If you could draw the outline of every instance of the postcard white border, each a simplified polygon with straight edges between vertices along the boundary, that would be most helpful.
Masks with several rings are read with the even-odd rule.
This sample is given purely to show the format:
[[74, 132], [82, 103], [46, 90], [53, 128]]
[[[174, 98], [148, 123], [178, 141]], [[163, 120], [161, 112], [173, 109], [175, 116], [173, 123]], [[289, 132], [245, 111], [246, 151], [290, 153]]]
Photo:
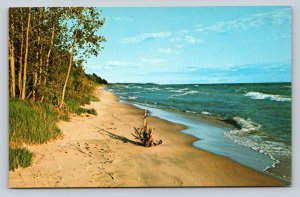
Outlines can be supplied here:
[[[244, 197], [273, 196], [271, 197], [294, 196], [300, 193], [299, 175], [300, 157], [300, 109], [300, 53], [300, 42], [299, 38], [300, 32], [300, 0], [184, 0], [91, 0], [22, 0], [1, 0], [0, 13], [0, 94], [0, 166], [0, 196], [6, 197], [7, 196], [37, 197], [64, 196], [76, 197], [87, 196], [125, 196], [136, 197], [170, 196], [174, 197], [187, 196], [193, 196], [212, 197], [217, 196]], [[7, 46], [8, 40], [8, 7], [31, 6], [92, 6], [99, 7], [103, 6], [108, 7], [140, 7], [149, 6], [153, 7], [164, 6], [269, 6], [286, 5], [292, 6], [293, 14], [293, 96], [292, 104], [293, 108], [293, 133], [292, 137], [293, 149], [293, 159], [292, 186], [280, 188], [273, 187], [249, 188], [164, 188], [122, 189], [29, 189], [8, 189], [8, 94], [8, 50]]]

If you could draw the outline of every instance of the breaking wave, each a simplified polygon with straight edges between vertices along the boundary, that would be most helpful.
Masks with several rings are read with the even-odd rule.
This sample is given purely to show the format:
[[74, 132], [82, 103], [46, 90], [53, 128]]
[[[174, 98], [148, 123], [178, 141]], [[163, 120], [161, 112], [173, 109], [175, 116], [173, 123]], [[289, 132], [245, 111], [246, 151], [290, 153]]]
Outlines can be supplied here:
[[235, 123], [237, 127], [241, 127], [240, 128], [231, 130], [228, 132], [224, 133], [224, 136], [234, 141], [234, 142], [239, 144], [250, 148], [262, 154], [268, 155], [274, 162], [272, 166], [268, 166], [263, 170], [266, 171], [270, 168], [274, 168], [274, 166], [281, 162], [277, 159], [285, 155], [290, 155], [291, 153], [291, 147], [285, 144], [280, 142], [269, 141], [263, 140], [259, 135], [253, 134], [260, 131], [261, 125], [254, 122], [250, 119], [246, 119], [239, 117], [234, 117], [230, 120]]
[[129, 96], [128, 99], [133, 100], [137, 99], [137, 97], [133, 96]]
[[279, 95], [266, 94], [258, 92], [249, 92], [245, 94], [244, 95], [253, 99], [266, 99], [270, 100], [283, 102], [286, 101], [291, 101], [291, 98], [289, 98]]
[[240, 129], [231, 130], [229, 133], [236, 135], [242, 135], [249, 134], [253, 133], [257, 131], [261, 128], [261, 125], [253, 122], [250, 118], [246, 119], [236, 116], [238, 117], [233, 117], [232, 119]]
[[179, 96], [192, 95], [199, 93], [198, 91], [190, 91], [186, 92], [183, 92], [185, 93], [171, 95], [170, 98], [178, 97]]
[[212, 114], [207, 111], [202, 111], [201, 114], [204, 115], [210, 115]]

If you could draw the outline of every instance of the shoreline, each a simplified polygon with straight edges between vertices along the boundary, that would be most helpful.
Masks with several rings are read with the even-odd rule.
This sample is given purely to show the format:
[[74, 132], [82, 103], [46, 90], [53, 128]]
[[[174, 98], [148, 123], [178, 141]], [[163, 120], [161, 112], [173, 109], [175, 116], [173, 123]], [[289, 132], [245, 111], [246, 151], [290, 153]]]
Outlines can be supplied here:
[[182, 125], [151, 116], [148, 119], [149, 126], [156, 128], [155, 139], [160, 139], [164, 142], [159, 146], [148, 148], [135, 145], [131, 135], [134, 126], [142, 125], [142, 115], [144, 111], [133, 106], [121, 103], [116, 95], [101, 88], [97, 88], [97, 95], [101, 102], [93, 102], [88, 106], [97, 109], [98, 116], [84, 117], [73, 116], [69, 122], [61, 122], [58, 125], [65, 137], [43, 145], [28, 146], [28, 148], [35, 153], [32, 166], [24, 169], [20, 168], [9, 172], [9, 187], [14, 188], [26, 187], [31, 188], [44, 187], [48, 188], [59, 187], [175, 187], [182, 186], [186, 187], [201, 186], [288, 186], [287, 183], [242, 165], [228, 158], [196, 148], [192, 144], [199, 139], [181, 132], [186, 128]]
[[[186, 128], [180, 131], [183, 133], [195, 137], [196, 139], [192, 144], [192, 146], [198, 149], [202, 150], [225, 157], [234, 161], [242, 165], [262, 173], [283, 181], [287, 183], [291, 184], [290, 180], [285, 179], [273, 173], [266, 171], [275, 168], [275, 165], [279, 163], [279, 161], [268, 155], [262, 154], [255, 150], [251, 149], [252, 154], [247, 156], [253, 158], [248, 161], [244, 159], [240, 160], [237, 155], [232, 156], [232, 155], [223, 153], [231, 150], [227, 147], [233, 144], [235, 148], [248, 152], [249, 147], [236, 143], [229, 139], [224, 137], [223, 134], [224, 132], [228, 132], [235, 127], [233, 125], [220, 120], [214, 119], [209, 119], [204, 117], [187, 116], [182, 113], [177, 113], [173, 116], [161, 114], [160, 112], [157, 112], [152, 115], [163, 120], [182, 125], [186, 127]], [[232, 142], [227, 144], [227, 146], [224, 151], [225, 152], [220, 151], [220, 147], [217, 149], [213, 149], [206, 145], [201, 145], [202, 141], [203, 142], [208, 145], [207, 141], [211, 140], [209, 136], [206, 140], [208, 132], [205, 132], [204, 129], [212, 133], [212, 130], [222, 130], [221, 133], [222, 137], [227, 141]], [[146, 109], [151, 112], [153, 111], [161, 111], [164, 113], [171, 114], [172, 112], [167, 111], [163, 109], [136, 104], [125, 101], [119, 101], [122, 103], [130, 105], [138, 108], [144, 110]], [[192, 125], [196, 124], [207, 125], [195, 132], [195, 126]], [[267, 157], [269, 161], [269, 164], [265, 164], [268, 162], [262, 162], [262, 160], [266, 160], [265, 157]], [[253, 160], [257, 160], [256, 164], [252, 164]], [[221, 136], [213, 136], [219, 138]], [[219, 132], [221, 131], [214, 131]]]

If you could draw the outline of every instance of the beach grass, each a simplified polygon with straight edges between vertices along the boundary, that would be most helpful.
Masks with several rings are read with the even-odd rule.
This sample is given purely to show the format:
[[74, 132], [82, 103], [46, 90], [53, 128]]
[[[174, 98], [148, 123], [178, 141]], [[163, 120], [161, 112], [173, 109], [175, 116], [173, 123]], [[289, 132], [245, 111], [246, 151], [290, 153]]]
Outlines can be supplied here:
[[51, 104], [45, 103], [17, 100], [19, 99], [11, 99], [9, 103], [9, 141], [16, 144], [20, 144], [24, 143], [29, 144], [40, 144], [45, 142], [50, 139], [55, 138], [60, 134], [60, 130], [57, 128], [56, 123], [60, 118], [58, 111]]
[[72, 112], [77, 114], [78, 115], [82, 115], [80, 114], [86, 113], [94, 115], [98, 115], [97, 114], [96, 110], [92, 108], [88, 109], [82, 108], [81, 106], [86, 104], [90, 104], [90, 102], [96, 102], [100, 101], [98, 97], [91, 95], [86, 95], [80, 98], [76, 98], [74, 97], [66, 99], [66, 101], [65, 101], [71, 113]]
[[91, 102], [98, 102], [101, 100], [99, 98], [93, 95], [88, 95], [89, 98]]
[[79, 98], [68, 98], [65, 102], [68, 107], [66, 110], [60, 110], [51, 104], [43, 102], [37, 102], [26, 100], [25, 101], [13, 98], [9, 102], [9, 140], [10, 144], [9, 153], [9, 170], [13, 170], [19, 167], [26, 167], [31, 164], [32, 154], [30, 151], [25, 148], [19, 148], [24, 144], [41, 144], [57, 137], [61, 133], [56, 124], [59, 120], [69, 121], [69, 117], [68, 113], [71, 112], [75, 113], [79, 115], [86, 113], [90, 114], [97, 115], [96, 110], [92, 108], [88, 109], [80, 107], [83, 105], [88, 104], [92, 101], [99, 101], [99, 99], [92, 95], [83, 95]]
[[79, 107], [79, 108], [75, 110], [75, 113], [78, 115], [82, 115], [80, 114], [86, 113], [94, 115], [97, 115], [97, 113], [95, 109], [94, 108], [90, 108], [88, 109]]
[[31, 165], [33, 153], [31, 153], [28, 149], [24, 148], [9, 148], [9, 170], [14, 170], [19, 167], [27, 167]]

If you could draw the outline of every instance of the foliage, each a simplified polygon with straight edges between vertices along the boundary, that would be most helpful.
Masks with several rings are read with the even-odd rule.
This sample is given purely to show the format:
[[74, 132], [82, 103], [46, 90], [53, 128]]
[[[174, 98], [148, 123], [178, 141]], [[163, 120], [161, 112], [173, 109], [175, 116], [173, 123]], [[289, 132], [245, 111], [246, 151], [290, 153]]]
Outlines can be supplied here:
[[94, 73], [92, 74], [86, 74], [86, 75], [88, 78], [89, 79], [93, 81], [98, 84], [103, 84], [107, 85], [109, 83], [104, 79], [103, 79], [99, 76]]
[[29, 99], [37, 101], [55, 102], [60, 105], [63, 102], [65, 95], [91, 92], [95, 85], [100, 79], [104, 82], [107, 81], [93, 74], [93, 80], [86, 75], [83, 66], [84, 60], [92, 55], [98, 55], [103, 49], [102, 44], [106, 39], [98, 34], [98, 30], [104, 25], [105, 19], [101, 18], [100, 13], [96, 8], [68, 7], [62, 8], [51, 8], [35, 7], [33, 8], [9, 8], [9, 41], [10, 93], [10, 97], [17, 97], [21, 99]]
[[30, 166], [31, 162], [32, 162], [32, 158], [33, 154], [25, 148], [9, 148], [9, 170], [14, 170], [19, 167], [26, 167]]

